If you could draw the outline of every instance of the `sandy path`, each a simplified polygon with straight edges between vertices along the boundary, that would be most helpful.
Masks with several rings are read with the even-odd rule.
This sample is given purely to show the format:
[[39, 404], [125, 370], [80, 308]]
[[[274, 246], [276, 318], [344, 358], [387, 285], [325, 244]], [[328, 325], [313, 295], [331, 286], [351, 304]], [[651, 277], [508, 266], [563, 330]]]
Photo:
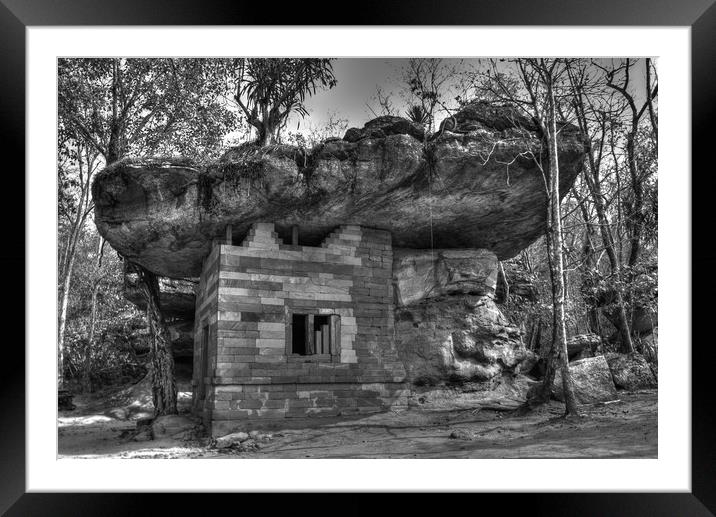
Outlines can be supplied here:
[[[563, 406], [555, 401], [528, 416], [512, 416], [508, 413], [466, 406], [464, 398], [458, 406], [445, 401], [425, 404], [408, 410], [378, 414], [332, 423], [319, 427], [276, 431], [270, 442], [260, 444], [262, 448], [256, 452], [216, 451], [195, 444], [184, 444], [170, 439], [146, 442], [126, 442], [118, 438], [122, 432], [134, 428], [134, 422], [118, 420], [104, 415], [64, 416], [59, 419], [59, 446], [61, 458], [192, 458], [461, 458], [657, 458], [657, 390], [646, 390], [636, 393], [620, 393], [621, 402], [584, 407], [585, 418], [574, 421], [560, 418]], [[455, 432], [460, 438], [449, 437]]]

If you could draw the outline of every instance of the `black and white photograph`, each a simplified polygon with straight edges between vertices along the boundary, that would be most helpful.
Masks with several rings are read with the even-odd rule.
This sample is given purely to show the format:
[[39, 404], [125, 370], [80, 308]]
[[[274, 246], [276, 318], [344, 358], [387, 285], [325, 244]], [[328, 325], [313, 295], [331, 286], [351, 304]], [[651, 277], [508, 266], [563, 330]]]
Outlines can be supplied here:
[[659, 245], [659, 57], [639, 55], [596, 57], [127, 57], [67, 56], [56, 59], [57, 250], [56, 296], [57, 454], [58, 459], [411, 459], [659, 459]]

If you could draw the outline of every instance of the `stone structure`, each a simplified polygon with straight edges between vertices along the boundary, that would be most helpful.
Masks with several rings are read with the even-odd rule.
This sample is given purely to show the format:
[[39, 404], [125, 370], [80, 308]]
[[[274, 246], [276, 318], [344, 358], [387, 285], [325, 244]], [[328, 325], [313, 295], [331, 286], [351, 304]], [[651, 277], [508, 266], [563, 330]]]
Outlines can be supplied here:
[[[401, 379], [415, 385], [494, 380], [529, 370], [536, 357], [523, 345], [519, 331], [495, 304], [498, 262], [512, 258], [545, 232], [546, 200], [543, 173], [533, 156], [546, 161], [544, 141], [538, 127], [511, 108], [474, 100], [443, 123], [439, 131], [426, 137], [420, 127], [401, 117], [381, 117], [308, 149], [284, 145], [241, 145], [212, 163], [167, 158], [127, 159], [111, 164], [96, 176], [92, 190], [97, 230], [122, 256], [173, 282], [191, 282], [201, 274], [192, 339], [188, 339], [191, 315], [170, 313], [191, 303], [190, 284], [161, 284], [161, 308], [170, 319], [172, 346], [177, 357], [193, 342], [196, 389], [195, 407], [219, 428], [238, 421], [249, 422], [385, 407], [403, 401]], [[567, 194], [581, 170], [586, 150], [585, 136], [568, 124], [559, 129], [560, 193]], [[323, 325], [328, 324], [328, 354], [313, 354], [317, 329], [324, 337]], [[309, 330], [294, 354], [293, 342], [294, 311], [299, 315], [295, 325]], [[213, 245], [215, 239], [224, 237], [229, 226], [235, 243], [250, 234], [242, 246]], [[289, 242], [298, 225], [304, 247], [283, 245], [275, 234]], [[513, 294], [521, 287], [512, 281]]]
[[389, 232], [348, 225], [341, 226], [327, 237], [320, 247], [283, 244], [271, 223], [255, 223], [240, 246], [216, 244], [203, 264], [195, 312], [194, 408], [216, 437], [238, 429], [268, 425], [288, 419], [365, 413], [408, 404], [404, 368], [395, 351], [391, 237]]

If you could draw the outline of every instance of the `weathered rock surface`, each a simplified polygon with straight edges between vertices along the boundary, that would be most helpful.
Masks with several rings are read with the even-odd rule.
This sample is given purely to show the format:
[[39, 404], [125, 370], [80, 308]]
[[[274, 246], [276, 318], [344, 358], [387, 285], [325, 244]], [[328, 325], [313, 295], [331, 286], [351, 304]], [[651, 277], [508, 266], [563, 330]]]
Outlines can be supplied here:
[[[273, 221], [285, 240], [292, 225], [299, 225], [301, 240], [307, 244], [317, 243], [339, 224], [356, 224], [390, 230], [396, 248], [482, 248], [491, 250], [501, 259], [510, 258], [537, 238], [544, 229], [546, 199], [542, 174], [526, 152], [541, 155], [541, 136], [534, 125], [508, 108], [473, 103], [454, 116], [456, 121], [425, 142], [414, 124], [398, 117], [368, 122], [362, 130], [349, 131], [344, 139], [332, 139], [307, 152], [287, 145], [259, 149], [246, 146], [228, 153], [222, 160], [204, 168], [185, 160], [126, 160], [112, 164], [98, 175], [93, 186], [96, 224], [101, 235], [121, 254], [160, 275], [175, 278], [197, 277], [213, 238], [224, 238], [226, 226], [231, 223], [235, 240], [242, 238], [252, 222]], [[580, 171], [585, 149], [582, 135], [570, 126], [562, 128], [559, 152], [561, 193], [566, 193]]]
[[221, 449], [229, 448], [236, 444], [238, 444], [246, 441], [250, 438], [248, 433], [244, 432], [237, 432], [217, 438], [216, 443], [216, 448]]
[[396, 300], [395, 331], [396, 348], [406, 368], [408, 379], [417, 385], [433, 385], [450, 382], [487, 381], [504, 372], [524, 372], [533, 366], [537, 356], [524, 348], [518, 329], [509, 323], [493, 300], [497, 275], [497, 256], [488, 250], [417, 250], [399, 249], [394, 251], [393, 272], [394, 295]]
[[[165, 317], [172, 318], [193, 319], [195, 310], [195, 290], [199, 283], [199, 278], [175, 279], [160, 277], [158, 281], [160, 293], [160, 307]], [[146, 302], [143, 295], [138, 286], [138, 280], [136, 274], [124, 274], [124, 297], [142, 310], [146, 310]]]
[[494, 253], [481, 249], [447, 250], [422, 250], [394, 249], [393, 273], [396, 304], [400, 306], [410, 305], [427, 298], [434, 298], [449, 295], [469, 294], [483, 296], [494, 294], [497, 271], [497, 258]]
[[366, 138], [384, 138], [391, 135], [409, 135], [418, 140], [424, 140], [425, 136], [424, 128], [420, 125], [404, 118], [396, 116], [381, 116], [366, 123], [363, 128], [349, 128], [343, 138], [344, 141], [351, 142], [357, 142]]
[[413, 383], [430, 385], [450, 381], [455, 382], [488, 380], [506, 370], [513, 371], [524, 361], [530, 358], [530, 354], [520, 342], [518, 329], [508, 323], [491, 298], [468, 295], [464, 295], [434, 300], [396, 309], [395, 324], [396, 348], [401, 359], [405, 365], [408, 378]]
[[155, 418], [151, 425], [152, 434], [156, 440], [161, 437], [171, 437], [188, 431], [192, 431], [197, 424], [192, 418], [186, 416], [174, 415], [166, 415]]
[[632, 390], [653, 388], [657, 387], [657, 380], [649, 364], [643, 356], [635, 353], [636, 354], [607, 354], [606, 358], [616, 387], [621, 389]]
[[[588, 404], [618, 399], [616, 389], [608, 363], [603, 355], [570, 362], [569, 366], [577, 402], [583, 404]], [[557, 370], [553, 386], [553, 394], [556, 399], [562, 401], [564, 400], [561, 371]]]
[[601, 344], [601, 338], [595, 334], [580, 334], [570, 337], [567, 341], [568, 356], [570, 361], [592, 356], [592, 352]]

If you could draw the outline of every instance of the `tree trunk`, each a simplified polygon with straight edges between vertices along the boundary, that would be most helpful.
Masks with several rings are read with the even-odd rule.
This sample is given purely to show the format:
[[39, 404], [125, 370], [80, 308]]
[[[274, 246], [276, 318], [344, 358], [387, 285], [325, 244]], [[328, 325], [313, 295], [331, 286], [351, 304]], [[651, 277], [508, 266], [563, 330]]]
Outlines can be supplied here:
[[627, 221], [628, 221], [627, 227], [630, 235], [630, 247], [628, 261], [628, 266], [634, 266], [638, 260], [641, 253], [641, 244], [644, 214], [643, 213], [643, 188], [638, 173], [638, 166], [636, 156], [636, 133], [638, 129], [638, 119], [632, 122], [633, 126], [630, 133], [627, 137], [627, 143], [626, 147], [628, 164], [633, 192], [633, 199], [630, 205]]
[[555, 101], [551, 81], [547, 80], [547, 97], [549, 113], [547, 136], [548, 142], [549, 170], [549, 191], [548, 200], [550, 211], [549, 229], [550, 235], [550, 272], [553, 295], [553, 308], [555, 324], [553, 331], [553, 344], [552, 349], [557, 352], [557, 358], [560, 364], [565, 402], [565, 416], [578, 414], [578, 409], [569, 368], [566, 333], [564, 304], [565, 300], [564, 270], [562, 248], [561, 204], [559, 188], [559, 171]]
[[58, 325], [58, 368], [57, 373], [58, 389], [64, 389], [64, 337], [66, 325], [69, 297], [69, 291], [74, 261], [74, 251], [69, 257], [68, 263], [66, 265], [65, 275], [62, 284], [60, 296], [60, 309]]
[[[598, 218], [603, 244], [609, 260], [612, 272], [618, 283], [621, 279], [621, 269], [620, 264], [609, 227], [609, 224], [601, 196], [601, 189], [597, 187], [593, 193], [593, 197]], [[633, 353], [634, 350], [629, 321], [626, 313], [625, 304], [620, 288], [617, 288], [615, 294], [619, 320], [620, 325], [618, 325], [622, 340], [622, 350], [626, 353]]]
[[95, 336], [95, 332], [97, 311], [97, 301], [100, 282], [98, 278], [93, 285], [91, 300], [91, 309], [89, 330], [89, 334], [84, 352], [82, 375], [81, 383], [83, 392], [88, 393], [92, 391], [91, 374], [91, 354]]
[[152, 366], [151, 370], [152, 376], [152, 392], [155, 411], [155, 416], [177, 413], [177, 393], [174, 375], [174, 362], [167, 330], [160, 306], [158, 281], [156, 275], [139, 265], [133, 265], [139, 277], [139, 287], [145, 298], [147, 305], [147, 316], [150, 338], [150, 355]]
[[96, 276], [93, 282], [93, 286], [91, 298], [91, 310], [89, 332], [87, 343], [84, 353], [82, 375], [82, 388], [84, 392], [92, 392], [91, 373], [91, 354], [94, 343], [97, 315], [97, 307], [98, 293], [102, 279], [101, 270], [104, 246], [106, 241], [100, 236], [98, 242], [98, 254]]
[[[599, 168], [590, 149], [588, 155], [588, 162], [591, 175], [585, 174], [584, 178], [596, 212], [602, 243], [609, 261], [611, 270], [618, 283], [621, 279], [621, 260], [617, 252], [609, 221], [606, 214], [606, 209], [601, 188], [601, 179], [599, 173]], [[622, 350], [628, 354], [634, 351], [629, 322], [626, 314], [625, 303], [621, 292], [617, 288], [616, 299], [620, 324], [618, 326], [622, 339]], [[579, 108], [578, 113], [580, 128], [587, 133], [587, 121], [581, 96], [577, 98]], [[598, 322], [598, 313], [596, 317]]]

